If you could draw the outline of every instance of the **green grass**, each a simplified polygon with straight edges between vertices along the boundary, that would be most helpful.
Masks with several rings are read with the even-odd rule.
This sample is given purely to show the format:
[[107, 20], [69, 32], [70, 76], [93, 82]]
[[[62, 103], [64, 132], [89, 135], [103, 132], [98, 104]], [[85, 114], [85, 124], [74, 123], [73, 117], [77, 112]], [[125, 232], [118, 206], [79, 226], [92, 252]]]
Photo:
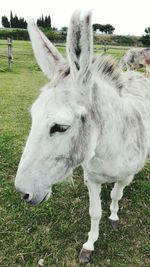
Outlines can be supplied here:
[[[74, 173], [74, 186], [69, 184], [60, 184], [55, 186], [53, 192], [53, 197], [47, 202], [37, 207], [29, 207], [20, 199], [20, 195], [15, 191], [13, 183], [19, 160], [31, 123], [30, 118], [29, 111], [31, 104], [39, 93], [39, 88], [47, 82], [47, 81], [39, 69], [34, 59], [30, 42], [14, 42], [13, 51], [14, 59], [12, 72], [7, 70], [7, 62], [3, 59], [0, 64], [2, 70], [0, 70], [0, 92], [1, 96], [0, 105], [0, 148], [1, 154], [0, 177], [0, 266], [5, 267], [37, 267], [39, 259], [44, 259], [44, 267], [51, 267], [55, 266], [74, 267], [80, 266], [78, 259], [78, 255], [82, 245], [86, 240], [90, 224], [88, 213], [88, 196], [86, 187], [83, 184], [83, 174], [80, 167]], [[150, 249], [150, 223], [149, 200], [150, 187], [148, 183], [150, 176], [150, 166], [148, 165], [139, 173], [133, 183], [125, 189], [124, 196], [120, 203], [121, 208], [119, 214], [121, 219], [119, 231], [113, 231], [109, 225], [108, 221], [110, 200], [110, 193], [111, 185], [104, 185], [102, 192], [103, 215], [100, 226], [100, 235], [95, 247], [92, 263], [87, 266], [100, 267], [150, 267], [150, 261], [149, 253]], [[118, 51], [114, 50], [113, 53], [116, 58], [120, 58], [122, 51]], [[59, 47], [60, 51], [65, 54], [64, 48]], [[0, 46], [0, 54], [3, 52]]]

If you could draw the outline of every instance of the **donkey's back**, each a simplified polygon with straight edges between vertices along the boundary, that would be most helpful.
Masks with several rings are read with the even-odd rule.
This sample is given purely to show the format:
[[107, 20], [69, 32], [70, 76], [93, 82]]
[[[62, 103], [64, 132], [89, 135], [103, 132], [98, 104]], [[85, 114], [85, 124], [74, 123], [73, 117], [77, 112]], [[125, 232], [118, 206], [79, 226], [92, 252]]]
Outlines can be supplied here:
[[122, 90], [122, 95], [126, 100], [126, 98], [131, 101], [132, 104], [138, 112], [139, 113], [143, 123], [147, 138], [147, 147], [149, 151], [148, 154], [150, 157], [150, 79], [139, 73], [134, 71], [126, 71], [128, 72], [124, 72], [123, 74], [125, 81], [125, 86], [123, 92]]

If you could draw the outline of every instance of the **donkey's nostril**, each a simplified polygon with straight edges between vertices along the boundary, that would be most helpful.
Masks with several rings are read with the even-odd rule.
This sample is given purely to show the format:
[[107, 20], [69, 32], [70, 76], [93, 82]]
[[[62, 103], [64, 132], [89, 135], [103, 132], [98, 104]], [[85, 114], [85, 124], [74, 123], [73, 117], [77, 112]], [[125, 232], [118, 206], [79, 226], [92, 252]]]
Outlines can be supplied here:
[[29, 201], [30, 197], [31, 196], [27, 193], [25, 194], [23, 194], [22, 197], [25, 201]]

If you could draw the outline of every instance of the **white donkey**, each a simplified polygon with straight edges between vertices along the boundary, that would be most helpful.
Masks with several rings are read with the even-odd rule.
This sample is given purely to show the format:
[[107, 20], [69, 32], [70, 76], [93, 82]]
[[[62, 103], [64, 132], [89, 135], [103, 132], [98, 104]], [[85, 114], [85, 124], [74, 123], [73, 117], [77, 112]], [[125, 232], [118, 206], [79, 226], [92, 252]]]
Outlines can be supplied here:
[[150, 48], [132, 48], [128, 50], [127, 51], [123, 57], [121, 58], [120, 63], [120, 67], [126, 67], [128, 69], [136, 69], [140, 67], [140, 66], [145, 67], [148, 74], [150, 73]]
[[57, 50], [38, 28], [34, 23], [30, 23], [28, 27], [36, 59], [38, 63], [43, 71], [51, 81], [43, 88], [42, 92], [31, 108], [32, 122], [32, 126], [18, 169], [15, 182], [16, 189], [21, 192], [24, 199], [29, 203], [36, 205], [49, 198], [52, 186], [70, 175], [75, 167], [81, 164], [84, 170], [84, 179], [89, 191], [89, 199], [90, 203], [89, 212], [91, 219], [91, 228], [89, 233], [87, 242], [84, 243], [80, 255], [81, 262], [89, 262], [91, 253], [94, 249], [94, 242], [98, 239], [99, 231], [99, 223], [102, 213], [100, 196], [101, 184], [108, 182], [115, 183], [114, 187], [111, 193], [112, 202], [110, 208], [111, 213], [109, 218], [113, 227], [116, 228], [118, 221], [118, 202], [121, 198], [123, 194], [123, 190], [132, 180], [135, 174], [143, 168], [145, 162], [150, 155], [150, 81], [145, 77], [140, 74], [133, 72], [121, 72], [113, 60], [107, 57], [101, 55], [94, 58], [92, 52], [92, 35], [91, 16], [90, 12], [86, 14], [82, 17], [80, 12], [76, 11], [71, 18], [67, 39], [67, 60], [63, 58]]

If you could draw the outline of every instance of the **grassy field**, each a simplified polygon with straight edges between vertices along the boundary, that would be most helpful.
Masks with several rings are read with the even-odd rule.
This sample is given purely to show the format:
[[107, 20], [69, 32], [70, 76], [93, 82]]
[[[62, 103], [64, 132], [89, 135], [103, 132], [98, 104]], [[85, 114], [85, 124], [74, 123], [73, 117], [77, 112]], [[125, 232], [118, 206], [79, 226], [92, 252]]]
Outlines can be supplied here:
[[[30, 120], [29, 109], [31, 104], [39, 93], [39, 88], [46, 83], [46, 79], [39, 69], [34, 59], [31, 47], [29, 42], [14, 42], [13, 51], [14, 56], [13, 71], [7, 71], [7, 61], [0, 58], [0, 149], [0, 228], [0, 267], [36, 267], [40, 259], [44, 260], [44, 267], [77, 267], [81, 265], [78, 262], [78, 255], [82, 245], [86, 240], [90, 224], [88, 213], [88, 196], [86, 187], [83, 184], [83, 176], [82, 169], [78, 168], [74, 173], [74, 186], [66, 183], [54, 186], [53, 196], [50, 200], [37, 207], [29, 207], [20, 199], [20, 195], [15, 191], [13, 183], [19, 160], [30, 126]], [[100, 235], [95, 247], [95, 251], [92, 259], [92, 263], [87, 265], [94, 267], [150, 267], [150, 213], [149, 209], [150, 199], [149, 195], [150, 191], [150, 187], [148, 183], [150, 176], [150, 167], [148, 164], [143, 171], [138, 174], [132, 184], [125, 189], [124, 196], [120, 203], [121, 208], [119, 214], [121, 219], [119, 231], [113, 231], [109, 225], [108, 221], [110, 200], [109, 194], [110, 194], [111, 185], [103, 185], [102, 196], [103, 214], [100, 227]], [[110, 51], [118, 60], [124, 51]], [[6, 52], [5, 47], [0, 47], [0, 54]], [[65, 53], [64, 48], [60, 48], [61, 53]]]

